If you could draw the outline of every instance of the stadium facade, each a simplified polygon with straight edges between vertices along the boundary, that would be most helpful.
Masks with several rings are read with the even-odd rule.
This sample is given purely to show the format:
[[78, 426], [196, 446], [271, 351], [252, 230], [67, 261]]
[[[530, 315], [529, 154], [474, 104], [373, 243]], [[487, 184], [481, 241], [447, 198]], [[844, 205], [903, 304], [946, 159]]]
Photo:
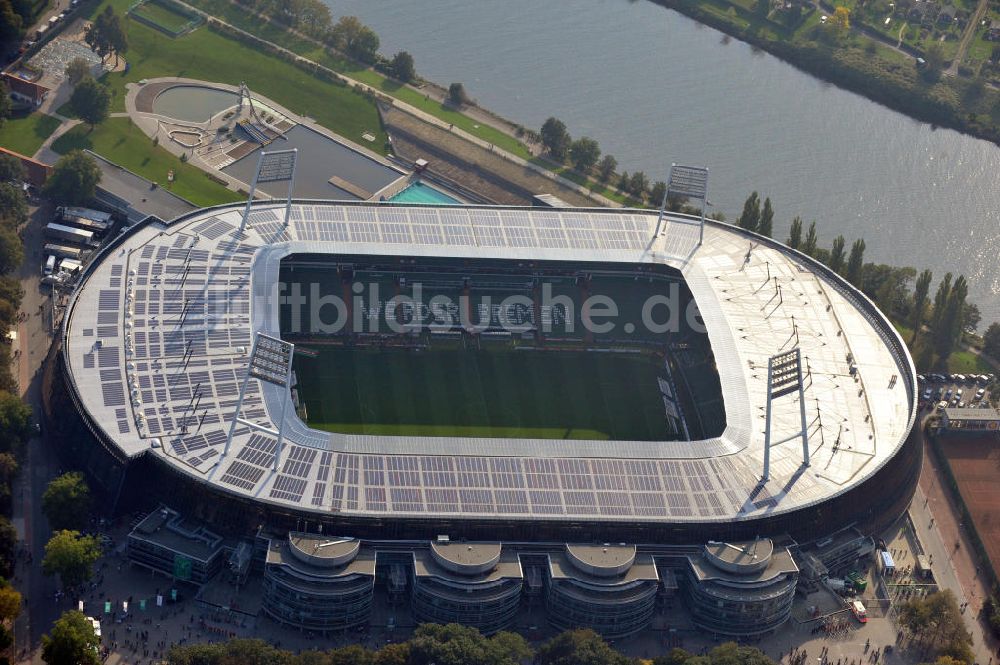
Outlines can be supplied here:
[[[405, 595], [417, 618], [466, 620], [490, 631], [510, 626], [520, 604], [538, 597], [555, 626], [592, 625], [608, 635], [624, 635], [647, 626], [658, 598], [678, 587], [698, 626], [724, 634], [749, 635], [773, 629], [787, 618], [798, 570], [788, 550], [851, 525], [872, 534], [906, 510], [919, 473], [922, 451], [910, 433], [915, 416], [915, 371], [895, 329], [866, 297], [818, 262], [773, 241], [721, 223], [637, 210], [548, 209], [293, 201], [286, 226], [283, 205], [254, 203], [242, 231], [243, 211], [235, 205], [204, 209], [165, 224], [140, 224], [110, 243], [87, 268], [65, 316], [60, 363], [66, 395], [92, 437], [81, 437], [68, 423], [61, 429], [80, 462], [121, 502], [162, 500], [232, 536], [256, 534], [269, 616], [318, 631], [353, 625], [367, 616], [374, 587]], [[276, 355], [250, 360], [258, 339], [279, 339], [289, 330], [279, 283], [292, 262], [325, 263], [341, 270], [364, 264], [395, 274], [394, 285], [423, 266], [447, 264], [447, 274], [463, 276], [456, 289], [475, 292], [479, 274], [576, 275], [586, 289], [595, 270], [638, 282], [675, 283], [696, 303], [710, 351], [691, 376], [710, 375], [722, 399], [716, 426], [693, 427], [702, 400], [682, 361], [699, 342], [684, 330], [663, 343], [674, 369], [663, 395], [664, 415], [674, 435], [660, 441], [391, 435], [310, 429], [290, 403], [296, 387], [267, 375], [284, 367]], [[337, 343], [390, 348], [439, 332], [478, 346], [489, 336], [460, 323], [447, 330], [356, 334], [350, 324]], [[801, 359], [800, 391], [770, 402], [769, 359], [795, 351]], [[530, 327], [501, 333], [493, 343], [559, 347], [541, 328], [546, 316], [527, 288]], [[610, 353], [631, 333], [619, 319], [614, 333], [582, 336], [572, 348]], [[358, 316], [345, 289], [348, 323]], [[730, 551], [754, 558], [752, 564], [731, 560]], [[327, 604], [328, 614], [305, 609]]]

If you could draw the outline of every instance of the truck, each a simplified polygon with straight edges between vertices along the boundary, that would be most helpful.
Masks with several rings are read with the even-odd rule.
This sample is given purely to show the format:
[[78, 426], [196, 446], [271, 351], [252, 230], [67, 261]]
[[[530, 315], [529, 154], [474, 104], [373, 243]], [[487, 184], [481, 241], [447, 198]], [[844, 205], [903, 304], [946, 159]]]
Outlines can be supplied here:
[[68, 258], [64, 258], [59, 263], [59, 270], [70, 274], [75, 274], [81, 270], [82, 264], [80, 261]]
[[97, 235], [103, 235], [113, 224], [112, 217], [109, 213], [80, 207], [59, 207], [56, 211], [56, 221], [62, 224], [73, 226], [94, 232]]
[[45, 263], [42, 269], [42, 274], [46, 276], [52, 275], [55, 269], [56, 257], [53, 255], [48, 255]]
[[44, 246], [44, 253], [56, 256], [58, 258], [66, 258], [79, 261], [83, 256], [84, 250], [75, 246], [50, 243]]
[[864, 604], [860, 601], [855, 600], [850, 603], [850, 608], [854, 616], [859, 622], [863, 624], [867, 623], [867, 612]]
[[55, 223], [49, 223], [46, 227], [45, 231], [46, 237], [59, 240], [63, 240], [84, 245], [94, 245], [94, 232], [87, 230]]

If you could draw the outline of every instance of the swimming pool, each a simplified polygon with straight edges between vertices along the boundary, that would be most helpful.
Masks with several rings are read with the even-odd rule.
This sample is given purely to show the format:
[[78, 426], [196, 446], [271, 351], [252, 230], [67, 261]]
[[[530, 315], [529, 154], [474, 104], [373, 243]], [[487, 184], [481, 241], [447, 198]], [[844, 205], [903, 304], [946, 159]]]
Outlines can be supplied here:
[[154, 113], [185, 122], [206, 122], [217, 114], [231, 107], [236, 106], [239, 100], [235, 93], [215, 88], [195, 85], [178, 85], [166, 89], [157, 95], [153, 101], [152, 108]]
[[418, 181], [410, 185], [389, 199], [390, 202], [397, 203], [418, 203], [441, 204], [456, 204], [460, 203], [457, 199], [453, 198], [434, 188], [424, 184]]

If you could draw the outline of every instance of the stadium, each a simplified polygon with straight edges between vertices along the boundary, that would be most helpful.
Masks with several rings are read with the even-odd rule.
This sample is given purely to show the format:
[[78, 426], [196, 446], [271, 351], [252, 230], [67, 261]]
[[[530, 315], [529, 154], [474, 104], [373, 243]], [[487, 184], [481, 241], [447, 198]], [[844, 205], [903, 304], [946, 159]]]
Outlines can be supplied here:
[[[852, 525], [868, 535], [902, 515], [912, 495], [922, 458], [913, 436], [915, 371], [895, 329], [866, 297], [820, 263], [780, 244], [729, 225], [680, 214], [641, 210], [512, 208], [292, 200], [202, 209], [168, 223], [145, 221], [117, 238], [87, 268], [65, 314], [60, 360], [62, 381], [83, 426], [66, 432], [66, 444], [117, 501], [165, 502], [229, 534], [272, 533], [262, 564], [267, 571], [302, 568], [315, 577], [329, 555], [332, 575], [375, 576], [375, 562], [393, 560], [383, 543], [422, 542], [407, 559], [414, 615], [430, 621], [457, 616], [489, 632], [508, 625], [540, 543], [622, 543], [611, 548], [558, 547], [542, 567], [549, 616], [621, 636], [648, 624], [653, 592], [670, 563], [658, 556], [687, 557], [681, 587], [692, 607], [716, 607], [709, 593], [713, 583], [755, 589], [783, 580], [781, 608], [765, 603], [744, 630], [733, 618], [698, 618], [701, 626], [744, 636], [771, 629], [786, 618], [798, 569], [782, 543], [807, 543]], [[761, 540], [776, 540], [762, 570], [704, 545]], [[264, 609], [277, 620], [321, 630], [358, 622], [359, 611], [309, 623], [301, 610]], [[470, 619], [469, 598], [447, 600], [457, 586], [472, 584], [485, 574], [487, 615]], [[608, 592], [634, 613], [609, 620], [595, 597]], [[449, 554], [448, 541], [479, 543], [486, 553]], [[325, 533], [346, 539], [312, 544], [311, 556], [302, 543]], [[611, 562], [609, 549], [632, 552], [625, 567]], [[270, 571], [266, 588], [278, 594], [280, 576]], [[516, 578], [517, 594], [495, 591]]]

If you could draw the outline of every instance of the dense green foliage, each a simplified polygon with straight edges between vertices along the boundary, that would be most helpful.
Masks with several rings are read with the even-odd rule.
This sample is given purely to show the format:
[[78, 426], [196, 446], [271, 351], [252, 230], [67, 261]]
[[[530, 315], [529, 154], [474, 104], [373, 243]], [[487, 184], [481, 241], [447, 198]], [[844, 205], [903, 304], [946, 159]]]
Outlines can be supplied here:
[[42, 658], [47, 665], [100, 665], [101, 661], [98, 650], [100, 644], [90, 620], [80, 611], [66, 611], [53, 625], [49, 633], [42, 636]]
[[[582, 629], [563, 632], [544, 644], [534, 654], [522, 636], [508, 632], [500, 632], [487, 639], [474, 629], [454, 624], [445, 625], [423, 624], [415, 630], [410, 640], [400, 643], [389, 644], [375, 651], [356, 644], [326, 651], [308, 651], [296, 654], [276, 648], [262, 640], [236, 639], [221, 643], [172, 646], [167, 658], [168, 665], [382, 665], [519, 665], [530, 662], [536, 665], [637, 665], [642, 662], [617, 652], [592, 630]], [[695, 655], [678, 648], [654, 659], [652, 665], [775, 665], [774, 661], [756, 648], [728, 642], [721, 644], [702, 655]]]
[[100, 548], [96, 537], [83, 535], [79, 531], [63, 530], [55, 532], [46, 545], [42, 568], [46, 575], [58, 575], [64, 588], [72, 588], [90, 580], [93, 573], [93, 565], [100, 556]]
[[94, 195], [98, 184], [102, 175], [96, 162], [91, 156], [78, 150], [74, 150], [64, 155], [57, 161], [50, 176], [44, 185], [43, 194], [57, 203], [70, 204], [83, 204], [89, 201]]
[[946, 656], [971, 665], [975, 659], [972, 650], [972, 636], [965, 627], [959, 605], [952, 591], [946, 590], [933, 593], [923, 598], [917, 598], [904, 602], [898, 610], [899, 624], [907, 631], [926, 649], [939, 656]]
[[89, 522], [92, 499], [90, 489], [81, 473], [77, 472], [68, 472], [54, 479], [49, 483], [42, 497], [42, 509], [53, 531], [61, 530], [83, 530]]
[[75, 87], [69, 101], [70, 107], [75, 115], [92, 127], [108, 118], [111, 100], [111, 92], [107, 87], [89, 76], [85, 76]]

